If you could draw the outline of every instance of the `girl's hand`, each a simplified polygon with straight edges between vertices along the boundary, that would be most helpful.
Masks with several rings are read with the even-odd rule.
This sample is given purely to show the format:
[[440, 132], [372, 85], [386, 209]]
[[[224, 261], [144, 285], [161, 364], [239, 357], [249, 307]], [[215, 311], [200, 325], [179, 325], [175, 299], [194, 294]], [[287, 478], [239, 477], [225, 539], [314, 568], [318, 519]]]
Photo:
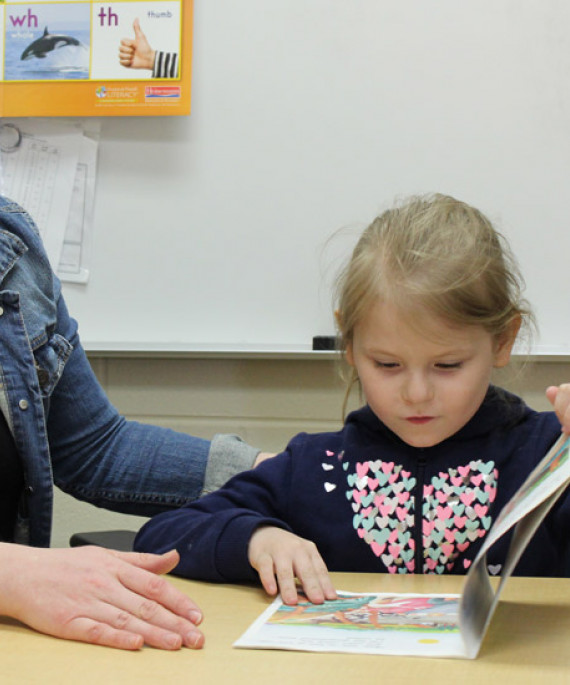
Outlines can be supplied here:
[[290, 605], [296, 604], [298, 600], [295, 577], [299, 579], [308, 599], [315, 604], [321, 604], [326, 600], [336, 599], [337, 595], [329, 576], [328, 571], [314, 543], [276, 527], [265, 526], [257, 529], [250, 539], [248, 554], [250, 563], [258, 572], [263, 586], [269, 595], [275, 595], [279, 589], [284, 603]]
[[163, 555], [118, 552], [90, 546], [67, 549], [41, 549], [3, 542], [0, 546], [0, 614], [16, 618], [34, 629], [57, 637], [130, 650], [140, 649], [145, 644], [159, 648], [173, 650], [181, 647], [202, 648], [204, 641], [203, 635], [196, 627], [203, 619], [200, 610], [186, 595], [173, 587], [167, 580], [156, 575], [170, 572], [180, 559], [176, 550]]
[[564, 433], [570, 434], [570, 384], [563, 384], [559, 386], [550, 386], [546, 391], [547, 397], [552, 404], [560, 422]]

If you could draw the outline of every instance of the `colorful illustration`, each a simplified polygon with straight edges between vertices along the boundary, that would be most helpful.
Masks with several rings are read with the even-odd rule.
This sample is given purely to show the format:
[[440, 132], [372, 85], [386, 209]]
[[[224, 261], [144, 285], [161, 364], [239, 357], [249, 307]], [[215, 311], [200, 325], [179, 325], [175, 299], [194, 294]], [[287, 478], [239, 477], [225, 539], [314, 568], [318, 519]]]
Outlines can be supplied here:
[[551, 476], [567, 463], [570, 455], [570, 440], [565, 440], [558, 449], [552, 449], [538, 465], [521, 487], [515, 496], [511, 500], [502, 510], [497, 523], [507, 520], [514, 509], [520, 505], [523, 500], [528, 500], [532, 499], [534, 495], [541, 496], [537, 492], [548, 480]]
[[459, 595], [429, 595], [382, 593], [353, 593], [337, 591], [339, 599], [312, 606], [305, 598], [296, 606], [285, 606], [278, 598], [233, 645], [237, 647], [329, 652], [344, 652], [364, 654], [408, 654], [436, 657], [464, 654], [465, 649], [459, 622]]
[[142, 0], [102, 2], [98, 0], [66, 0], [25, 2], [20, 0], [4, 0], [0, 17], [0, 116], [83, 116], [173, 114], [188, 114], [190, 110], [191, 52], [193, 0]]
[[344, 595], [333, 601], [326, 601], [321, 605], [312, 604], [301, 594], [301, 599], [296, 606], [282, 605], [269, 619], [268, 624], [324, 626], [331, 628], [346, 630], [397, 630], [429, 632], [452, 631], [459, 632], [458, 619], [458, 601], [456, 597], [447, 596], [407, 595]]
[[6, 5], [5, 18], [6, 25], [5, 36], [5, 58], [4, 81], [39, 80], [87, 79], [89, 74], [90, 11], [88, 4], [67, 4], [63, 7], [56, 4]]

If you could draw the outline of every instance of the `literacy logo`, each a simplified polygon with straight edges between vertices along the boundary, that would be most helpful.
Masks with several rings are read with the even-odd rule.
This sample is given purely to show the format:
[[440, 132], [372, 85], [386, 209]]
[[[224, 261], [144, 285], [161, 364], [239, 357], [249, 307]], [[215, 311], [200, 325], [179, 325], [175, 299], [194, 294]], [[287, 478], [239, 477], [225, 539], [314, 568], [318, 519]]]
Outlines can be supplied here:
[[107, 94], [107, 91], [105, 86], [101, 86], [96, 89], [96, 97], [99, 98], [105, 98]]

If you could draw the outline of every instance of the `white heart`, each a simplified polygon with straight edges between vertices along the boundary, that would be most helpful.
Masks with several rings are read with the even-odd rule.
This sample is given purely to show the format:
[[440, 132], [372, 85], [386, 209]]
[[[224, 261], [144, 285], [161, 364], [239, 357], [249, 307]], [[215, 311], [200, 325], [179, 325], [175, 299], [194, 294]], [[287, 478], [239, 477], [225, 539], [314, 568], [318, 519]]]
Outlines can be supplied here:
[[489, 571], [491, 575], [495, 576], [499, 574], [501, 570], [502, 566], [501, 564], [496, 564], [498, 565], [488, 565], [488, 571]]
[[332, 464], [322, 463], [322, 466], [323, 470], [328, 471], [329, 471], [335, 468], [334, 467]]
[[327, 492], [331, 492], [332, 491], [337, 487], [336, 484], [331, 483], [329, 482], [325, 482], [324, 485], [324, 487]]

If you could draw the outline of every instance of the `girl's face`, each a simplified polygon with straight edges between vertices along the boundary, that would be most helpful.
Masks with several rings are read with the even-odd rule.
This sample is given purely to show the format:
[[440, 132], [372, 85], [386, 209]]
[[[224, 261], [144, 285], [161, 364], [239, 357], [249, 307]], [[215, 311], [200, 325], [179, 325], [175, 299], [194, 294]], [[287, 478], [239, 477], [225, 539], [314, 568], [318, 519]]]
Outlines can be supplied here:
[[415, 447], [429, 447], [437, 444], [456, 433], [472, 418], [485, 397], [493, 368], [505, 366], [509, 360], [517, 329], [499, 342], [482, 327], [457, 327], [436, 319], [427, 312], [418, 312], [417, 325], [410, 325], [410, 318], [403, 317], [395, 306], [379, 301], [371, 307], [367, 317], [355, 327], [352, 343], [347, 348], [347, 360], [357, 371], [365, 397], [371, 409], [382, 422], [405, 442]]

